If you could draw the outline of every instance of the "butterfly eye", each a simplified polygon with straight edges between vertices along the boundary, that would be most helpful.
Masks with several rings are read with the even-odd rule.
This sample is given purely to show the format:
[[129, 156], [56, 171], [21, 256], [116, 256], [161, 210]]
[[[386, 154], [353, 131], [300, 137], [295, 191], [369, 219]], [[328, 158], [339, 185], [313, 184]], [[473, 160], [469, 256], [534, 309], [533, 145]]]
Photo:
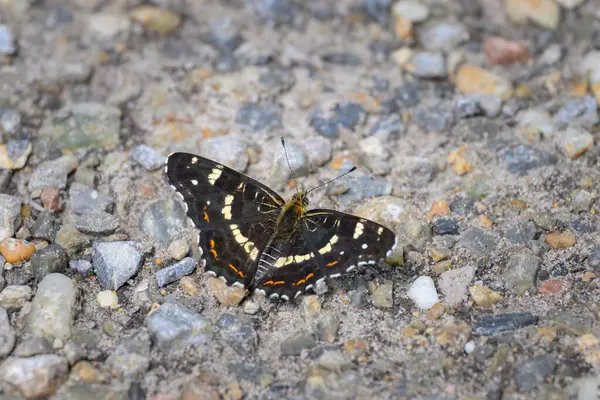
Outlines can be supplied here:
[[302, 201], [304, 202], [302, 203], [306, 206], [310, 205], [309, 204], [309, 200], [308, 197], [305, 196]]

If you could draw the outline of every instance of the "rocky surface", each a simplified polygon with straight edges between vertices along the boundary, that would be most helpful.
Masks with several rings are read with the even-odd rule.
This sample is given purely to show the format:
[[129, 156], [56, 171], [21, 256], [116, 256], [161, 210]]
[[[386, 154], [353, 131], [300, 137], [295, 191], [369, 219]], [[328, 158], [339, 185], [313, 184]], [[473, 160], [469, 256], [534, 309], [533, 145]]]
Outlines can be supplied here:
[[[596, 0], [368, 0], [42, 1], [0, 0], [0, 398], [70, 399], [440, 399], [590, 399], [599, 397], [600, 339], [599, 316], [600, 222], [599, 218], [600, 156], [600, 17]], [[297, 188], [310, 188], [359, 165], [354, 173], [310, 194], [310, 208], [331, 208], [371, 218], [393, 229], [399, 242], [385, 262], [363, 266], [339, 278], [318, 283], [311, 294], [289, 303], [275, 303], [206, 275], [195, 229], [188, 224], [184, 208], [161, 174], [165, 155], [182, 150], [213, 158], [251, 176], [290, 198]], [[285, 136], [296, 179], [293, 183], [278, 137]]]

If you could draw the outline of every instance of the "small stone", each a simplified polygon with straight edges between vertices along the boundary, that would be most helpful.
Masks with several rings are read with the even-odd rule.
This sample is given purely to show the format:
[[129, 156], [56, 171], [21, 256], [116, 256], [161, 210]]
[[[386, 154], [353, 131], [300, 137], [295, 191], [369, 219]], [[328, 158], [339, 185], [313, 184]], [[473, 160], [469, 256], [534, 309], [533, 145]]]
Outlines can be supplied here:
[[197, 285], [192, 277], [189, 277], [185, 276], [187, 277], [182, 277], [180, 280], [180, 285], [185, 292], [191, 296], [196, 296], [198, 291]]
[[524, 313], [511, 313], [499, 314], [482, 317], [474, 324], [473, 331], [473, 336], [493, 336], [499, 333], [516, 330], [533, 324], [537, 324], [539, 318], [525, 311]]
[[331, 159], [332, 151], [332, 146], [331, 141], [321, 136], [311, 137], [311, 138], [302, 144], [304, 148], [304, 152], [308, 158], [309, 164], [313, 167], [319, 167], [324, 165]]
[[60, 190], [57, 188], [44, 188], [40, 196], [40, 200], [41, 200], [44, 207], [49, 210], [54, 212], [62, 210], [62, 205], [60, 197]]
[[248, 3], [256, 16], [263, 21], [272, 23], [273, 24], [291, 24], [294, 20], [298, 12], [298, 6], [294, 3], [288, 0], [265, 1], [259, 0], [250, 0]]
[[503, 299], [502, 295], [492, 290], [485, 286], [481, 285], [474, 285], [469, 288], [469, 293], [475, 302], [479, 307], [487, 308], [491, 307], [495, 303], [500, 301]]
[[572, 159], [576, 159], [582, 155], [593, 146], [594, 140], [593, 136], [585, 130], [574, 127], [569, 127], [563, 132], [558, 132], [556, 138], [556, 143], [566, 156]]
[[17, 140], [8, 140], [6, 144], [0, 144], [0, 169], [13, 170], [18, 170], [24, 167], [33, 149], [31, 141], [27, 139], [19, 139]]
[[0, 307], [10, 311], [15, 310], [19, 310], [24, 307], [26, 303], [32, 298], [32, 291], [30, 287], [26, 285], [9, 285], [3, 289], [0, 293]]
[[336, 338], [340, 324], [340, 318], [333, 314], [328, 314], [317, 322], [315, 334], [319, 340], [324, 341], [328, 343], [333, 343]]
[[319, 134], [325, 137], [338, 137], [340, 125], [348, 129], [353, 130], [359, 125], [363, 123], [366, 117], [366, 113], [363, 107], [358, 103], [348, 103], [344, 104], [336, 104], [334, 108], [326, 112], [332, 116], [329, 119], [324, 115], [323, 111], [319, 110], [312, 116], [310, 123]]
[[246, 288], [235, 286], [229, 286], [222, 280], [217, 278], [209, 277], [209, 283], [212, 293], [222, 305], [229, 306], [237, 305], [244, 299], [248, 292]]
[[493, 236], [476, 227], [472, 227], [464, 231], [460, 236], [459, 241], [461, 245], [469, 250], [476, 255], [480, 257], [488, 256], [493, 253], [496, 247], [496, 241]]
[[421, 109], [423, 108], [415, 109], [412, 113], [413, 122], [427, 132], [444, 132], [452, 128], [454, 121], [454, 117], [451, 110], [440, 107], [434, 107], [427, 109]]
[[302, 309], [303, 307], [305, 318], [310, 319], [316, 317], [321, 314], [322, 307], [317, 295], [309, 295], [302, 298]]
[[456, 235], [459, 231], [459, 227], [458, 222], [455, 218], [449, 217], [439, 217], [434, 220], [433, 225], [433, 231], [438, 235]]
[[320, 368], [331, 371], [335, 371], [339, 372], [351, 368], [355, 368], [355, 365], [351, 362], [347, 361], [344, 355], [341, 351], [337, 350], [325, 350], [318, 358], [315, 364]]
[[156, 33], [162, 35], [169, 35], [179, 28], [182, 23], [182, 16], [175, 12], [150, 5], [140, 5], [133, 10], [131, 14], [131, 19], [136, 22], [141, 24], [147, 32]]
[[33, 173], [29, 181], [28, 186], [29, 190], [32, 191], [49, 187], [53, 188], [56, 187], [63, 189], [66, 187], [67, 181], [67, 176], [76, 169], [79, 163], [78, 159], [72, 154], [68, 154], [55, 160], [45, 162], [39, 165]]
[[116, 40], [120, 37], [125, 37], [127, 32], [130, 28], [131, 23], [126, 15], [116, 13], [102, 12], [95, 13], [90, 16], [87, 22], [89, 32], [88, 33], [90, 37], [93, 41], [102, 43]]
[[427, 276], [420, 276], [412, 283], [407, 293], [408, 297], [413, 300], [418, 308], [424, 310], [428, 310], [435, 305], [433, 304], [439, 303], [439, 299], [433, 279]]
[[566, 231], [560, 232], [556, 231], [556, 232], [549, 233], [546, 237], [546, 241], [552, 248], [557, 249], [562, 249], [570, 247], [575, 244], [576, 240], [574, 235], [568, 230], [564, 230]]
[[595, 246], [597, 247], [593, 248], [589, 256], [588, 257], [588, 262], [589, 266], [595, 269], [599, 269], [600, 267], [600, 246]]
[[[310, 167], [306, 153], [299, 145], [293, 142], [286, 142], [287, 156], [286, 160], [286, 154], [282, 149], [273, 161], [270, 173], [270, 178], [276, 187], [277, 186], [283, 187], [288, 184], [293, 175], [296, 177], [308, 175]], [[288, 159], [290, 167], [288, 166]]]
[[267, 132], [273, 130], [281, 125], [281, 111], [278, 105], [267, 103], [247, 103], [238, 110], [236, 117], [236, 122], [243, 128], [252, 132]]
[[35, 246], [31, 243], [25, 240], [17, 239], [12, 239], [8, 238], [1, 241], [0, 244], [0, 254], [5, 258], [6, 262], [13, 263], [24, 261], [30, 259], [36, 250]]
[[34, 335], [67, 340], [71, 335], [76, 297], [76, 293], [74, 285], [71, 279], [62, 274], [55, 273], [47, 275], [39, 284], [37, 292], [32, 302], [31, 311], [27, 317], [27, 321], [28, 331]]
[[522, 295], [527, 291], [533, 292], [535, 289], [535, 280], [540, 264], [540, 259], [530, 251], [526, 249], [518, 251], [510, 257], [506, 265], [502, 274], [502, 279], [507, 289], [514, 293]]
[[397, 115], [384, 115], [377, 121], [373, 127], [370, 132], [371, 135], [378, 137], [384, 142], [388, 140], [393, 137], [397, 137], [397, 136], [405, 131], [405, 127], [404, 123], [401, 118]]
[[131, 159], [149, 171], [153, 171], [163, 166], [165, 161], [165, 158], [161, 152], [149, 146], [143, 145], [139, 145], [134, 148], [130, 155]]
[[136, 274], [141, 264], [141, 255], [135, 246], [134, 242], [100, 242], [94, 244], [93, 249], [94, 253], [92, 262], [100, 283], [104, 289], [113, 290], [117, 290], [129, 279]]
[[225, 393], [224, 392], [223, 400], [242, 400], [244, 396], [244, 393], [239, 383], [235, 382], [234, 382], [230, 384], [229, 385]]
[[533, 239], [536, 232], [535, 223], [528, 221], [520, 221], [513, 224], [509, 225], [506, 229], [504, 233], [505, 237], [513, 244], [519, 244], [526, 245], [530, 243]]
[[568, 9], [572, 9], [576, 8], [582, 4], [583, 4], [585, 0], [556, 0], [561, 6], [566, 8]]
[[239, 171], [245, 171], [249, 162], [248, 145], [239, 138], [232, 135], [225, 135], [212, 138], [205, 139], [201, 142], [200, 155], [213, 159]]
[[240, 317], [229, 313], [222, 314], [217, 323], [221, 336], [235, 351], [242, 355], [254, 353], [256, 350], [258, 338], [252, 324]]
[[17, 391], [25, 398], [45, 398], [53, 395], [60, 386], [67, 378], [69, 368], [67, 360], [60, 356], [52, 354], [45, 354], [26, 358], [10, 357], [5, 360], [0, 366], [0, 380]]
[[438, 281], [438, 285], [444, 297], [444, 302], [449, 305], [457, 305], [462, 303], [466, 297], [468, 286], [474, 278], [476, 269], [474, 266], [467, 266], [462, 268], [450, 270], [442, 273]]
[[470, 95], [470, 97], [474, 98], [479, 104], [483, 111], [484, 115], [490, 118], [494, 118], [498, 116], [502, 108], [503, 103], [504, 99], [496, 95], [490, 94], [483, 94], [475, 93]]
[[260, 306], [259, 302], [251, 300], [247, 300], [244, 304], [244, 313], [251, 315], [253, 315], [257, 314], [260, 310]]
[[519, 392], [528, 392], [534, 390], [541, 384], [545, 382], [547, 378], [553, 374], [556, 367], [556, 362], [550, 355], [544, 355], [522, 362], [515, 370], [515, 379], [517, 386]]
[[372, 299], [374, 307], [383, 308], [393, 308], [394, 303], [393, 298], [393, 281], [385, 281], [382, 285], [378, 286], [374, 293], [372, 295]]
[[419, 1], [413, 0], [402, 0], [395, 3], [392, 7], [392, 15], [396, 18], [404, 18], [409, 20], [413, 22], [422, 22], [428, 19], [429, 15], [429, 10], [426, 5]]
[[175, 301], [169, 301], [152, 312], [146, 319], [146, 325], [153, 338], [153, 343], [164, 352], [182, 350], [191, 345], [201, 345], [205, 344], [210, 340], [212, 333], [212, 325], [210, 320], [180, 304]]
[[435, 247], [430, 250], [430, 255], [433, 261], [437, 263], [438, 262], [445, 260], [451, 257], [452, 253], [451, 253], [450, 249], [449, 249], [445, 247]]
[[588, 212], [595, 198], [596, 197], [589, 192], [585, 190], [578, 190], [573, 196], [572, 194], [573, 211], [578, 212]]
[[412, 57], [409, 63], [405, 67], [407, 71], [420, 78], [444, 78], [447, 74], [444, 56], [440, 53], [423, 51], [421, 52], [416, 52]]
[[550, 279], [552, 280], [548, 280], [541, 284], [538, 288], [539, 293], [546, 296], [553, 295], [557, 294], [561, 292], [563, 288], [563, 280], [559, 279]]
[[176, 260], [181, 260], [188, 254], [189, 250], [189, 245], [184, 239], [179, 239], [172, 242], [169, 246], [167, 251], [170, 257]]
[[543, 28], [552, 30], [556, 29], [560, 19], [560, 8], [553, 0], [506, 0], [505, 6], [508, 17], [512, 22], [517, 23], [524, 24], [531, 21]]
[[66, 251], [60, 245], [53, 243], [42, 249], [38, 250], [31, 258], [31, 266], [34, 274], [37, 279], [40, 280], [50, 273], [63, 273], [67, 268], [69, 264], [69, 259]]
[[295, 356], [301, 354], [302, 350], [306, 349], [310, 349], [314, 347], [316, 343], [314, 339], [310, 333], [306, 332], [300, 332], [282, 341], [280, 347], [281, 355], [286, 356]]
[[187, 218], [183, 209], [180, 204], [172, 199], [160, 200], [153, 203], [145, 210], [140, 219], [140, 228], [145, 234], [150, 236], [165, 247], [169, 245], [173, 240], [179, 236], [182, 227], [187, 225]]
[[15, 349], [13, 356], [24, 357], [29, 357], [42, 354], [50, 354], [54, 352], [52, 344], [47, 338], [36, 336], [32, 336], [22, 341]]
[[550, 114], [546, 110], [539, 108], [532, 108], [519, 112], [516, 118], [518, 122], [520, 136], [530, 142], [536, 142], [540, 140], [541, 136], [546, 137], [554, 137], [556, 130], [555, 124]]
[[500, 153], [500, 163], [502, 167], [511, 173], [523, 176], [533, 169], [548, 165], [555, 160], [548, 154], [528, 146], [520, 145], [515, 147], [503, 149]]
[[198, 264], [198, 261], [192, 258], [188, 257], [176, 263], [157, 271], [156, 276], [157, 282], [159, 287], [163, 287], [169, 284], [178, 280], [183, 276], [191, 274], [196, 268]]
[[460, 119], [468, 118], [481, 115], [483, 114], [483, 110], [481, 104], [476, 97], [470, 96], [460, 96], [457, 101], [455, 108], [457, 116]]
[[0, 241], [4, 241], [5, 239], [10, 238], [15, 234], [21, 223], [21, 199], [18, 197], [0, 193], [0, 203], [2, 206], [0, 209]]
[[120, 339], [116, 347], [105, 361], [107, 367], [111, 372], [115, 376], [125, 380], [140, 379], [150, 366], [150, 359], [151, 341], [149, 333], [143, 328], [128, 334]]
[[0, 54], [8, 55], [12, 55], [16, 53], [17, 49], [13, 35], [9, 29], [6, 25], [2, 24], [0, 27]]
[[431, 321], [437, 320], [438, 319], [442, 317], [446, 311], [446, 308], [440, 303], [436, 303], [432, 308], [428, 310], [426, 314], [426, 318]]
[[117, 293], [112, 290], [99, 291], [96, 297], [98, 304], [101, 308], [110, 309], [116, 309], [119, 307]]
[[519, 42], [510, 41], [498, 36], [491, 36], [493, 37], [488, 37], [484, 40], [483, 47], [484, 52], [492, 65], [506, 65], [518, 62], [526, 62], [529, 58], [528, 50], [525, 45]]
[[84, 233], [95, 234], [109, 234], [114, 232], [119, 227], [118, 222], [112, 214], [102, 211], [93, 211], [79, 215], [75, 215], [73, 219], [73, 225], [80, 231]]
[[55, 242], [62, 247], [66, 249], [70, 257], [79, 252], [83, 250], [83, 248], [89, 244], [89, 238], [78, 230], [73, 225], [69, 224], [64, 224], [60, 229], [55, 235]]
[[556, 113], [553, 118], [556, 125], [560, 128], [579, 128], [592, 129], [599, 122], [600, 118], [598, 114], [596, 100], [591, 96], [586, 96], [582, 98], [570, 98]]
[[456, 86], [458, 90], [464, 94], [473, 94], [492, 95], [504, 99], [510, 98], [512, 94], [512, 83], [508, 80], [493, 73], [493, 72], [471, 65], [465, 65], [458, 70], [456, 78]]
[[419, 41], [426, 50], [435, 51], [441, 51], [448, 53], [456, 47], [470, 39], [469, 31], [462, 23], [451, 21], [430, 21], [420, 30], [419, 37]]
[[357, 55], [345, 52], [328, 52], [321, 57], [322, 61], [328, 63], [338, 65], [357, 66], [361, 64], [361, 58]]
[[86, 214], [92, 212], [109, 212], [113, 210], [114, 200], [110, 197], [105, 195], [85, 185], [78, 183], [73, 183], [69, 191], [71, 212], [78, 214]]
[[[0, 359], [3, 359], [10, 354], [13, 349], [16, 341], [16, 334], [10, 323], [7, 311], [4, 308], [0, 307]], [[0, 298], [2, 295], [0, 292]]]

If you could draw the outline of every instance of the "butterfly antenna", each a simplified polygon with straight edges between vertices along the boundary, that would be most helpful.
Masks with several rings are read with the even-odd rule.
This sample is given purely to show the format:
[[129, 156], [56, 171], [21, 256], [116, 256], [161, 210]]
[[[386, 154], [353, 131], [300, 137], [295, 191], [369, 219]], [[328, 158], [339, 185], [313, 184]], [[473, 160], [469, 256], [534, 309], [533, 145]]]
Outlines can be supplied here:
[[[282, 146], [284, 150], [285, 156], [287, 163], [288, 166], [291, 173], [292, 181], [294, 181], [295, 183], [296, 178], [293, 170], [290, 163], [288, 154], [287, 149], [285, 144], [285, 140], [283, 136], [280, 137], [280, 138]], [[296, 192], [298, 192], [298, 190], [297, 185], [294, 185], [296, 189]]]
[[307, 195], [311, 192], [317, 189], [335, 181], [343, 177], [348, 174], [352, 173], [354, 171], [359, 167], [355, 165], [351, 168], [351, 169], [340, 175], [335, 178], [325, 182], [311, 189], [306, 193]]

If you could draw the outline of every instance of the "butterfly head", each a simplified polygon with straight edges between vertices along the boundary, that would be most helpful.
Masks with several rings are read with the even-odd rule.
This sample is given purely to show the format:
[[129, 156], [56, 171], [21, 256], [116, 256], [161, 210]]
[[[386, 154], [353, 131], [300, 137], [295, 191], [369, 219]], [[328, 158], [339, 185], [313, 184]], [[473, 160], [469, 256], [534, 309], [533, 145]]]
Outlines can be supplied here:
[[309, 201], [306, 190], [302, 190], [302, 191], [295, 193], [292, 198], [292, 201], [302, 207], [305, 208], [309, 205]]

